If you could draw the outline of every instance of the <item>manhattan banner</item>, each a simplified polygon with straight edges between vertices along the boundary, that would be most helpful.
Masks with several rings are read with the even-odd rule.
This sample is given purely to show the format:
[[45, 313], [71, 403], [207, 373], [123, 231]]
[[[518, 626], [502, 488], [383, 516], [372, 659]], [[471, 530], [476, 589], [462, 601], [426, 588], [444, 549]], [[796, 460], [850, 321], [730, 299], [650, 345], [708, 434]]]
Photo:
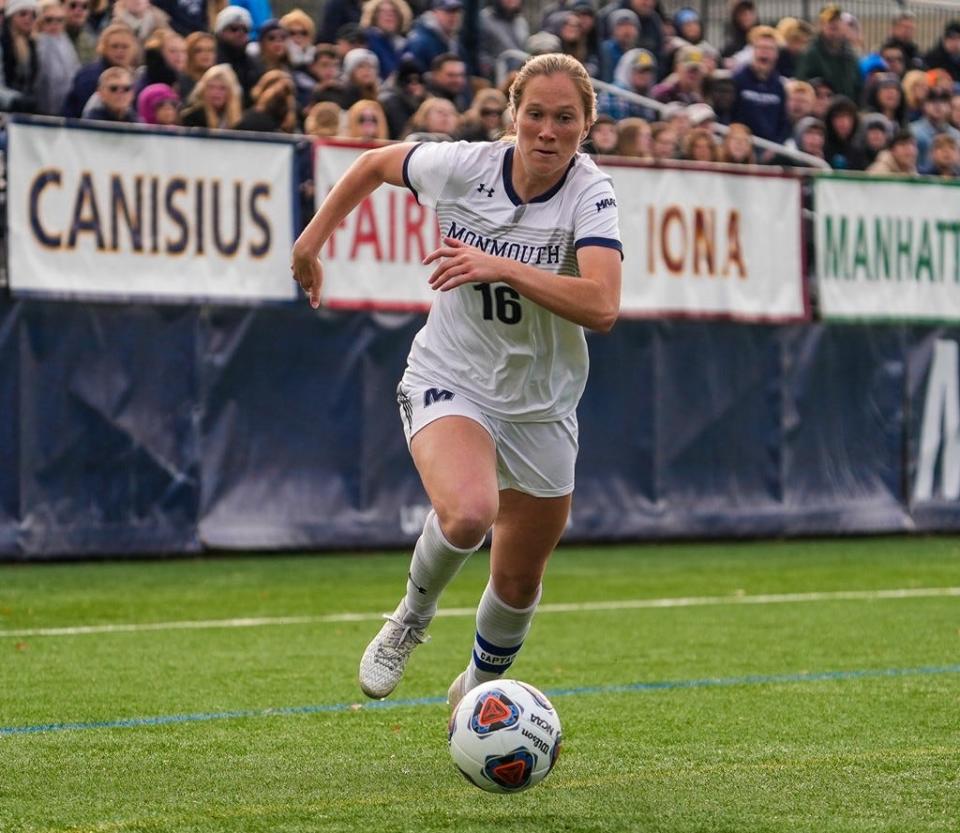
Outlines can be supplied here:
[[818, 176], [815, 180], [817, 271], [821, 314], [828, 319], [858, 318], [939, 321], [960, 321], [960, 185], [931, 180], [881, 180], [836, 176]]
[[9, 282], [13, 292], [100, 300], [146, 298], [167, 301], [217, 300], [247, 302], [294, 299], [296, 287], [290, 276], [289, 255], [294, 232], [294, 145], [266, 140], [200, 137], [99, 127], [79, 127], [15, 121], [8, 126]]
[[[624, 253], [622, 312], [629, 316], [702, 316], [765, 321], [788, 321], [806, 318], [801, 231], [801, 180], [787, 177], [611, 165], [602, 168], [613, 177], [619, 207]], [[440, 244], [441, 234], [434, 211], [420, 206], [412, 193], [405, 188], [383, 187], [362, 202], [332, 235], [324, 251], [325, 304], [332, 307], [419, 310], [428, 308], [432, 294], [426, 280], [430, 270], [420, 264], [423, 257]], [[319, 203], [362, 150], [354, 146], [318, 144], [315, 154], [316, 199]]]

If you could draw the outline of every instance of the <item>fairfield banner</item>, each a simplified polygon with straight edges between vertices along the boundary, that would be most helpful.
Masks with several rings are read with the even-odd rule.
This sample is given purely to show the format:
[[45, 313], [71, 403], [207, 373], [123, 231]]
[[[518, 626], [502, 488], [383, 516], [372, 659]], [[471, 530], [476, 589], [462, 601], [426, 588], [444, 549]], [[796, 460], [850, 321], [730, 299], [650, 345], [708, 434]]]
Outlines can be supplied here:
[[[806, 316], [802, 269], [800, 180], [788, 177], [620, 166], [603, 167], [614, 178], [624, 247], [622, 313], [634, 316], [704, 316], [770, 321], [800, 320]], [[332, 235], [324, 251], [325, 303], [333, 307], [403, 309], [426, 309], [432, 295], [426, 280], [430, 270], [421, 265], [422, 258], [440, 244], [441, 234], [435, 213], [419, 205], [413, 194], [405, 188], [383, 187], [366, 199]], [[318, 204], [362, 150], [334, 144], [319, 144], [315, 152], [315, 185]]]
[[836, 319], [865, 318], [952, 321], [960, 320], [960, 185], [931, 180], [881, 180], [835, 176], [818, 176], [815, 180], [817, 269], [820, 310], [823, 317]]
[[8, 165], [9, 281], [12, 292], [96, 299], [212, 300], [231, 301], [289, 300], [297, 297], [288, 264], [294, 232], [294, 150], [291, 144], [259, 140], [194, 137], [94, 127], [76, 127], [16, 121], [8, 125]]

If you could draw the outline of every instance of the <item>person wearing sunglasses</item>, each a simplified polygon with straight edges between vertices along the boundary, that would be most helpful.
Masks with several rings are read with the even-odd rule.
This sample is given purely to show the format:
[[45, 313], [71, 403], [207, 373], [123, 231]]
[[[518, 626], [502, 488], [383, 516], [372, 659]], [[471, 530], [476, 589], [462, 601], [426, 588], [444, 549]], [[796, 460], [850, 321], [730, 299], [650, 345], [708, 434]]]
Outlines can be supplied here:
[[84, 119], [125, 123], [137, 123], [138, 118], [133, 106], [134, 98], [133, 77], [129, 70], [122, 67], [110, 67], [101, 74], [97, 90], [98, 102], [84, 113]]
[[54, 115], [59, 113], [73, 77], [81, 66], [72, 42], [65, 32], [66, 11], [58, 0], [41, 0], [35, 38], [39, 68], [36, 89], [37, 109], [40, 113]]
[[496, 141], [502, 137], [507, 126], [505, 118], [508, 104], [506, 97], [499, 89], [488, 88], [478, 91], [471, 106], [464, 114], [461, 126], [455, 138], [467, 141]]
[[253, 103], [252, 90], [262, 74], [262, 69], [257, 60], [248, 55], [247, 48], [253, 23], [250, 13], [245, 9], [238, 6], [230, 5], [223, 9], [215, 18], [214, 33], [217, 39], [217, 63], [228, 63], [234, 71], [244, 93], [244, 105], [249, 106]]
[[140, 46], [133, 32], [127, 25], [120, 23], [112, 23], [101, 32], [97, 47], [99, 59], [81, 67], [74, 77], [70, 89], [65, 98], [61, 115], [72, 118], [86, 117], [86, 110], [95, 106], [100, 102], [90, 102], [97, 90], [103, 71], [112, 67], [120, 67], [132, 72], [139, 64]]
[[316, 33], [316, 27], [311, 17], [298, 7], [280, 18], [280, 24], [289, 36], [286, 45], [291, 66], [296, 70], [306, 71], [313, 62], [316, 52], [316, 47], [314, 41]]
[[292, 73], [292, 68], [288, 51], [289, 34], [277, 18], [272, 18], [264, 22], [259, 31], [259, 42], [249, 44], [247, 51], [259, 60], [262, 71], [277, 69]]
[[89, 23], [90, 0], [66, 0], [63, 7], [66, 13], [65, 24], [65, 30], [75, 49], [81, 66], [96, 60], [97, 54], [97, 35]]
[[36, 86], [39, 69], [37, 50], [33, 34], [38, 9], [36, 0], [7, 0], [3, 28], [0, 32], [0, 49], [2, 56], [0, 82], [0, 110], [18, 112], [33, 112], [37, 109]]
[[380, 105], [376, 101], [362, 100], [354, 104], [347, 112], [344, 129], [338, 134], [343, 138], [366, 141], [384, 140], [388, 138], [388, 131], [386, 118]]

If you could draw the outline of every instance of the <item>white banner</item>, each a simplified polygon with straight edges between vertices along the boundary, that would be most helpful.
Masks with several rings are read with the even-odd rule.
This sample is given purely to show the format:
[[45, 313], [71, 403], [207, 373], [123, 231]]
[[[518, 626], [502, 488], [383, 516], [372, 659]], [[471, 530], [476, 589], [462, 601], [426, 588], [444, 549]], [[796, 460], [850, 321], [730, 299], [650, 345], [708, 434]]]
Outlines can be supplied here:
[[[624, 252], [622, 312], [628, 315], [699, 315], [773, 321], [803, 318], [806, 313], [803, 290], [800, 219], [800, 182], [796, 179], [711, 172], [608, 166], [618, 199]], [[434, 211], [420, 207], [408, 189], [383, 187], [362, 203], [335, 232], [324, 251], [325, 303], [331, 306], [422, 309], [430, 305], [431, 293], [426, 281], [430, 270], [420, 265], [421, 258], [439, 244], [440, 235]], [[320, 145], [315, 152], [315, 184], [318, 204], [360, 152], [356, 147]]]
[[264, 141], [192, 137], [96, 128], [77, 128], [13, 122], [8, 126], [9, 280], [12, 291], [98, 299], [149, 298], [163, 300], [287, 300], [297, 297], [289, 268], [294, 216], [293, 145]]
[[927, 180], [905, 180], [817, 177], [815, 184], [817, 268], [820, 311], [825, 318], [871, 318], [952, 321], [960, 319], [960, 184]]

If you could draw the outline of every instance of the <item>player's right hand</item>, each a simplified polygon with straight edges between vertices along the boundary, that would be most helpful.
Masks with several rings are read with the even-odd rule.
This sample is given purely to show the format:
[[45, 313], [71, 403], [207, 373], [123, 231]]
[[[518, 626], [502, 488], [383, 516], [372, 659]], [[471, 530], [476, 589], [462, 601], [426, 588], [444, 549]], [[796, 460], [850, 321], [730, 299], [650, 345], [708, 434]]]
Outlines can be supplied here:
[[321, 293], [323, 278], [322, 265], [318, 256], [314, 253], [300, 250], [295, 246], [292, 254], [291, 269], [293, 273], [293, 277], [309, 297], [310, 305], [315, 309], [320, 306]]

